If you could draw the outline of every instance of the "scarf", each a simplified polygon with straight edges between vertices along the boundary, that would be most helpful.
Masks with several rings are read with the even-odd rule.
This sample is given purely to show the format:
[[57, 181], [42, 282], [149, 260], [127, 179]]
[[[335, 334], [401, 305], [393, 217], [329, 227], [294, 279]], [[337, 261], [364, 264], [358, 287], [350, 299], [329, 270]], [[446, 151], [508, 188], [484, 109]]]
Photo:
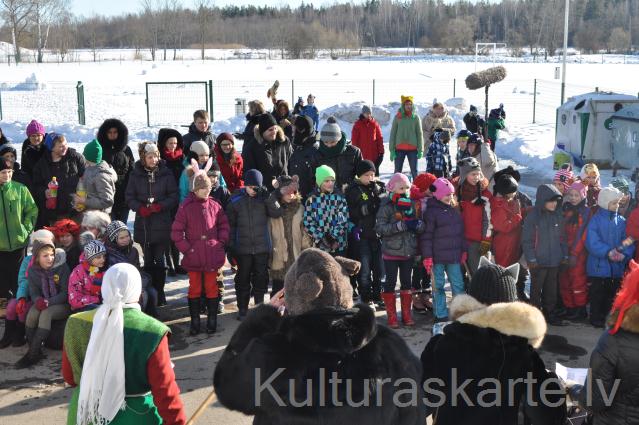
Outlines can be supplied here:
[[393, 194], [391, 197], [391, 201], [396, 209], [395, 216], [398, 221], [402, 221], [414, 220], [416, 216], [416, 212], [413, 203], [407, 194]]
[[42, 269], [42, 278], [41, 276], [43, 297], [46, 299], [48, 299], [54, 296], [58, 295], [59, 291], [59, 275], [52, 269], [46, 270]]
[[126, 406], [124, 347], [124, 317], [123, 308], [140, 308], [138, 301], [142, 290], [141, 277], [137, 269], [129, 264], [116, 264], [105, 273], [102, 288], [103, 303], [97, 310], [94, 317], [91, 334], [83, 365], [78, 403], [77, 425], [100, 425], [110, 423], [120, 410], [124, 410]]
[[91, 279], [92, 285], [91, 291], [93, 295], [98, 295], [100, 292], [100, 288], [102, 284], [103, 278], [105, 272], [105, 268], [101, 269], [97, 267], [90, 265], [90, 262], [86, 261], [81, 262], [83, 268], [87, 273]]
[[164, 152], [164, 156], [166, 160], [170, 161], [174, 161], [181, 160], [183, 156], [183, 152], [182, 149], [178, 148], [176, 150], [172, 151], [165, 150]]
[[573, 225], [581, 225], [582, 218], [580, 216], [580, 211], [585, 205], [585, 199], [575, 206], [567, 202], [563, 204], [564, 216], [566, 220], [566, 224]]
[[483, 180], [474, 186], [466, 181], [465, 180], [461, 186], [459, 201], [462, 202], [462, 201], [471, 202], [476, 205], [484, 205], [485, 201], [482, 197], [482, 190], [485, 189]]

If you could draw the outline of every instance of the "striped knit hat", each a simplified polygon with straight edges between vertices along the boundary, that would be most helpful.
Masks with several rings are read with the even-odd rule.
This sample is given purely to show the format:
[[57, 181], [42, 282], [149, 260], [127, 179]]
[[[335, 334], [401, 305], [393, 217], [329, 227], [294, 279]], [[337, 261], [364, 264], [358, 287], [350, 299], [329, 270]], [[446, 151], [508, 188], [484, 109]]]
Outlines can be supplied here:
[[84, 258], [87, 262], [100, 255], [106, 254], [106, 248], [102, 242], [97, 240], [93, 240], [86, 244], [84, 248]]
[[128, 230], [127, 225], [123, 222], [118, 220], [114, 220], [108, 225], [106, 229], [106, 234], [109, 240], [114, 243], [116, 242], [119, 232], [123, 230]]

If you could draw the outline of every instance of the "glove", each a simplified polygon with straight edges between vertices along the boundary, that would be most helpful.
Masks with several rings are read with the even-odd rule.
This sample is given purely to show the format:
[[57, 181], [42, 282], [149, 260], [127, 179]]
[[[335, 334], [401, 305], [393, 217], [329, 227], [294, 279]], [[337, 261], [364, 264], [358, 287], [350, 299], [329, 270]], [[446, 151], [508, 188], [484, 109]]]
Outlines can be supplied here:
[[461, 256], [460, 262], [462, 263], [460, 264], [463, 264], [467, 262], [468, 256], [467, 252], [463, 252]]
[[396, 156], [396, 152], [393, 150], [391, 150], [390, 153], [390, 160], [393, 161], [395, 160]]
[[432, 272], [433, 263], [433, 259], [431, 258], [425, 258], [422, 263], [428, 275], [429, 274]]
[[138, 214], [144, 218], [146, 218], [152, 215], [153, 213], [150, 207], [145, 206], [141, 206], [138, 210]]
[[15, 307], [17, 315], [22, 315], [27, 312], [27, 303], [26, 298], [22, 297], [17, 301], [16, 308]]
[[484, 240], [480, 242], [479, 252], [481, 256], [485, 256], [490, 250], [491, 244], [491, 242], [486, 240]]
[[399, 232], [402, 232], [407, 230], [407, 226], [406, 226], [405, 222], [400, 220], [396, 224], [396, 226]]
[[418, 151], [417, 154], [417, 158], [419, 159], [423, 158], [423, 153], [422, 151]]
[[35, 304], [36, 308], [40, 311], [47, 309], [49, 304], [47, 299], [43, 298], [38, 298], [38, 299]]
[[615, 248], [608, 252], [608, 258], [613, 262], [621, 262], [624, 260], [625, 256], [624, 254], [620, 252]]
[[267, 188], [263, 186], [261, 186], [256, 189], [256, 193], [258, 197], [267, 196], [268, 196], [269, 193]]
[[422, 230], [424, 225], [423, 221], [418, 219], [414, 219], [410, 220], [407, 220], [405, 223], [408, 230], [412, 232], [417, 232]]
[[361, 239], [362, 228], [358, 226], [357, 226], [353, 228], [352, 233], [353, 237], [355, 241], [360, 241]]
[[153, 203], [150, 207], [150, 211], [153, 213], [159, 213], [162, 209], [162, 208], [161, 204], [157, 203]]
[[363, 204], [361, 207], [361, 215], [364, 216], [368, 216], [369, 214], [369, 209], [367, 204]]

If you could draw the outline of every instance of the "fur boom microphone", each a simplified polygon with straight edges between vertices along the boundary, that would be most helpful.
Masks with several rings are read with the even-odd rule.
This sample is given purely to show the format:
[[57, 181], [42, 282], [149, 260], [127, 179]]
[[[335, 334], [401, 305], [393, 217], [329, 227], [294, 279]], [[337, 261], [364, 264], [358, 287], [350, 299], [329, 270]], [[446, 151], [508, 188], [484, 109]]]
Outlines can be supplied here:
[[467, 88], [471, 90], [475, 90], [479, 89], [483, 87], [487, 87], [495, 83], [498, 83], [506, 78], [506, 69], [502, 66], [498, 66], [487, 69], [483, 71], [473, 73], [467, 76], [465, 83]]

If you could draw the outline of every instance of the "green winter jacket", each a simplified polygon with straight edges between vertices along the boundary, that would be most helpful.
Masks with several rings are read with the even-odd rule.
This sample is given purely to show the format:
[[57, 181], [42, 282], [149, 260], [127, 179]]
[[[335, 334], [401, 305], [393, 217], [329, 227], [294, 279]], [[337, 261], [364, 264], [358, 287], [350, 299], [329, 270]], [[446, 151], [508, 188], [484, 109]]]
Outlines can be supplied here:
[[417, 148], [418, 158], [422, 158], [423, 154], [423, 149], [424, 143], [421, 125], [421, 120], [414, 110], [410, 116], [406, 116], [403, 105], [397, 113], [393, 120], [389, 143], [389, 148], [392, 162], [395, 158], [396, 154], [396, 146], [403, 144], [409, 144]]
[[34, 227], [38, 213], [37, 207], [27, 187], [17, 182], [12, 181], [0, 186], [0, 251], [14, 251], [25, 247], [28, 243], [29, 236], [34, 229]]
[[498, 130], [502, 130], [506, 128], [504, 119], [500, 118], [497, 119], [493, 118], [489, 118], [487, 122], [487, 135], [489, 140], [496, 142], [497, 140], [497, 136]]

